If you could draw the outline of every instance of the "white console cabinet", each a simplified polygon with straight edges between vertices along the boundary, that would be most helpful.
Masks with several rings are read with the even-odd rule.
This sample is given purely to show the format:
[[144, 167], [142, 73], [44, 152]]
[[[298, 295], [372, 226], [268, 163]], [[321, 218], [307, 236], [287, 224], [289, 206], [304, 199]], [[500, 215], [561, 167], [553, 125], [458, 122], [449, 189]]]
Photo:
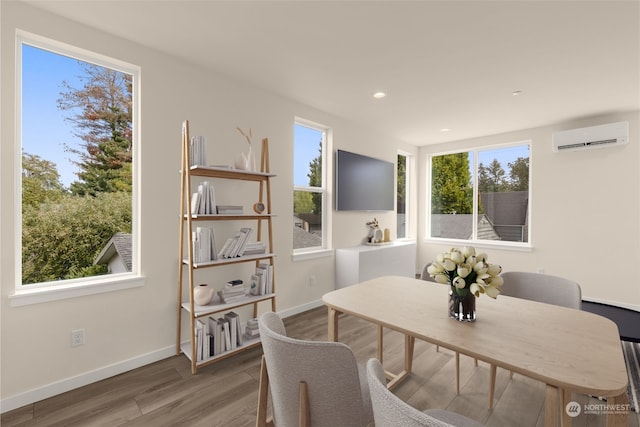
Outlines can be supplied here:
[[415, 277], [416, 271], [416, 243], [407, 241], [397, 241], [390, 244], [380, 245], [363, 245], [335, 250], [336, 269], [336, 289], [343, 288], [367, 280], [386, 275], [393, 275], [411, 277]]

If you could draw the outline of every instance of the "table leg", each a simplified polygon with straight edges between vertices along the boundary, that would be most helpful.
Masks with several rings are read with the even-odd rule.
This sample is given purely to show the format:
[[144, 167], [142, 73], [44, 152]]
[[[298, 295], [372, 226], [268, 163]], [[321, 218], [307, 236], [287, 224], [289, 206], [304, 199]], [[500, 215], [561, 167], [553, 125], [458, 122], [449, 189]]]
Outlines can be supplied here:
[[459, 382], [460, 370], [460, 356], [459, 352], [455, 352], [455, 356], [456, 374], [456, 394], [459, 395], [460, 393], [459, 386], [460, 380]]
[[414, 351], [415, 338], [409, 335], [405, 335], [405, 345], [404, 347], [405, 351], [404, 368], [402, 372], [396, 375], [390, 372], [386, 371], [385, 372], [386, 377], [390, 379], [387, 385], [388, 390], [393, 390], [398, 384], [408, 377], [411, 371], [412, 367], [412, 363]]
[[572, 419], [566, 409], [568, 404], [571, 400], [572, 395], [571, 391], [564, 389], [559, 389], [561, 400], [559, 410], [560, 410], [561, 424], [562, 427], [570, 427], [572, 424]]
[[328, 341], [338, 341], [338, 317], [340, 313], [336, 310], [328, 306]]
[[381, 364], [383, 363], [383, 350], [384, 346], [383, 341], [383, 328], [380, 324], [380, 326], [378, 326], [377, 335], [377, 357]]
[[495, 388], [497, 366], [491, 363], [490, 368], [490, 381], [489, 400], [489, 404], [488, 408], [493, 410], [493, 404]]
[[[613, 410], [611, 410], [607, 413], [606, 422], [606, 427], [621, 427], [629, 425], [628, 423], [629, 411], [629, 402], [627, 394], [625, 393], [618, 396], [608, 398], [607, 402]], [[620, 411], [616, 410], [618, 406], [620, 406]]]
[[544, 423], [545, 427], [557, 427], [558, 425], [559, 405], [558, 407], [559, 393], [558, 388], [554, 386], [547, 384], [545, 392], [545, 402]]
[[405, 355], [404, 368], [407, 373], [410, 373], [412, 370], [412, 364], [414, 352], [415, 338], [409, 335], [405, 335]]

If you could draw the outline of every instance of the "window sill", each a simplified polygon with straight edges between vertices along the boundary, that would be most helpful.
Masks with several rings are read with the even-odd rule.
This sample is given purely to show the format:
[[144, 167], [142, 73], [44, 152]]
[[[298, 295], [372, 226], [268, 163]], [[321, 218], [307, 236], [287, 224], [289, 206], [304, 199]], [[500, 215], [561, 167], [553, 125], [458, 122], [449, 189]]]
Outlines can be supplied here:
[[317, 250], [312, 250], [301, 252], [296, 252], [292, 254], [292, 259], [294, 262], [326, 257], [330, 256], [334, 253], [332, 249], [319, 249]]
[[128, 274], [123, 274], [117, 276], [113, 275], [107, 278], [97, 278], [93, 280], [50, 286], [38, 286], [31, 289], [21, 290], [16, 290], [14, 294], [8, 296], [11, 307], [15, 307], [36, 304], [103, 293], [144, 286], [144, 276]]
[[479, 248], [498, 249], [512, 251], [532, 252], [533, 246], [529, 243], [498, 241], [463, 240], [440, 238], [425, 238], [425, 243], [460, 246], [471, 246], [477, 249]]

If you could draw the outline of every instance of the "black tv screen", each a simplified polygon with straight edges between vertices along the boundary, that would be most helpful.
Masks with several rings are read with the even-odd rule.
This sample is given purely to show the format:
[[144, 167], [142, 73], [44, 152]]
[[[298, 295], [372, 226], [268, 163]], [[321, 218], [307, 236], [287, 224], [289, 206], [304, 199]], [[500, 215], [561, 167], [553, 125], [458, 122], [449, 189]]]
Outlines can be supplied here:
[[336, 150], [336, 173], [336, 210], [341, 211], [355, 210], [360, 211], [389, 211], [394, 210], [395, 201], [394, 180], [394, 163], [342, 150]]

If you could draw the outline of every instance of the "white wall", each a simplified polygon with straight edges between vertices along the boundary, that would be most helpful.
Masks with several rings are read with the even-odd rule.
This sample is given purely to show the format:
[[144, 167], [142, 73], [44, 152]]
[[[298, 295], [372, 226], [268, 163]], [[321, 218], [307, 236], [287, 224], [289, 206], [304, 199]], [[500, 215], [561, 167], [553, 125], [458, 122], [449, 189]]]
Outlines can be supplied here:
[[[255, 136], [270, 138], [271, 170], [278, 175], [272, 182], [276, 260], [277, 309], [290, 313], [318, 303], [322, 295], [334, 288], [334, 256], [292, 262], [292, 154], [294, 117], [299, 116], [333, 128], [333, 149], [342, 148], [394, 161], [398, 148], [417, 154], [416, 149], [336, 117], [225, 78], [159, 53], [16, 2], [1, 2], [1, 93], [0, 196], [1, 242], [0, 250], [1, 316], [1, 380], [2, 412], [103, 377], [174, 354], [175, 344], [180, 137], [182, 119], [190, 119], [191, 135], [207, 135], [209, 162], [230, 164], [246, 144], [234, 127], [252, 128]], [[14, 241], [17, 232], [13, 200], [14, 179], [15, 103], [14, 36], [17, 28], [142, 66], [142, 91], [140, 156], [141, 162], [141, 265], [146, 281], [144, 287], [27, 306], [11, 307], [7, 298], [14, 290]], [[334, 216], [332, 235], [335, 246], [357, 245], [366, 233], [365, 222], [373, 216], [365, 213], [341, 213]], [[70, 349], [70, 330], [86, 329], [86, 345]], [[209, 279], [221, 284], [240, 273], [215, 269]], [[382, 225], [396, 232], [394, 213], [378, 215]], [[233, 204], [232, 192], [220, 189], [219, 197]], [[247, 196], [246, 203], [257, 201], [257, 186], [253, 196]], [[316, 276], [316, 286], [308, 286], [310, 275]]]
[[[426, 182], [428, 155], [444, 151], [469, 149], [482, 146], [526, 140], [532, 140], [531, 161], [531, 215], [530, 219], [532, 251], [487, 249], [490, 261], [500, 264], [505, 271], [525, 271], [536, 272], [541, 267], [545, 273], [570, 278], [581, 284], [584, 299], [614, 304], [640, 310], [640, 281], [637, 276], [637, 266], [640, 260], [640, 175], [639, 120], [638, 111], [573, 121], [552, 126], [420, 148], [421, 182]], [[551, 148], [552, 132], [607, 123], [629, 120], [630, 136], [628, 145], [583, 151], [555, 153]], [[422, 210], [419, 219], [419, 263], [426, 264], [448, 246], [425, 240], [427, 218]], [[427, 188], [420, 192], [420, 206], [424, 206]]]

